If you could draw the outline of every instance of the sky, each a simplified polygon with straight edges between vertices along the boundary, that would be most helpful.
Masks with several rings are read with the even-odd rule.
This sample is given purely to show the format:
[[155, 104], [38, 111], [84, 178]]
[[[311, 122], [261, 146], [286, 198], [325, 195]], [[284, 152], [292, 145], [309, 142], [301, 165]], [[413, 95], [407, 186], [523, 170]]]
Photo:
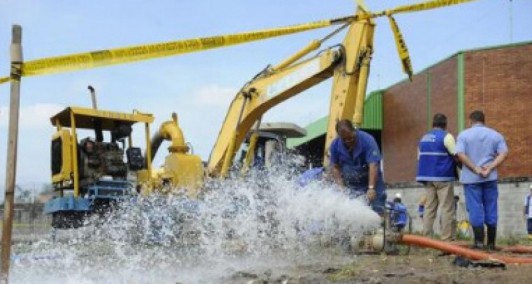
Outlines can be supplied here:
[[[134, 63], [45, 76], [23, 77], [21, 87], [21, 107], [18, 151], [17, 184], [50, 183], [50, 138], [55, 130], [48, 118], [67, 106], [92, 107], [87, 85], [92, 85], [96, 89], [99, 108], [127, 112], [134, 109], [155, 114], [152, 132], [176, 111], [187, 142], [191, 143], [196, 154], [207, 160], [232, 98], [247, 81], [269, 64], [275, 65], [313, 40], [320, 39], [332, 31], [333, 27], [220, 49]], [[24, 60], [29, 60], [89, 51], [192, 38], [227, 34], [285, 26], [352, 15], [356, 9], [354, 0], [249, 0], [113, 1], [61, 1], [0, 0], [0, 78], [9, 74], [9, 51], [12, 24], [21, 24]], [[532, 0], [479, 0], [474, 2], [434, 10], [395, 15], [409, 49], [414, 71], [419, 71], [462, 50], [528, 41], [532, 41]], [[287, 121], [297, 123], [303, 127], [327, 114], [331, 85], [330, 79], [273, 108], [264, 116], [263, 122]], [[376, 19], [375, 45], [367, 92], [385, 88], [406, 78], [401, 66], [387, 18]], [[5, 184], [10, 84], [2, 84], [0, 88], [0, 190]], [[395, 0], [365, 0], [370, 10], [378, 11], [421, 1]], [[324, 43], [324, 48], [340, 43], [343, 37], [343, 33]], [[161, 148], [155, 161], [157, 165], [161, 164], [166, 153]]]

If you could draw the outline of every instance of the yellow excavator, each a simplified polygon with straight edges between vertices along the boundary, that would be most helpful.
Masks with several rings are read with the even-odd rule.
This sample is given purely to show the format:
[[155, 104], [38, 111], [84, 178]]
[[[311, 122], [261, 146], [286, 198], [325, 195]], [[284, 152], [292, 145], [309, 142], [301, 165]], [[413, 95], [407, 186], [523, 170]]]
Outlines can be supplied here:
[[[206, 177], [223, 178], [227, 177], [233, 165], [235, 154], [243, 142], [249, 143], [241, 170], [244, 174], [250, 167], [257, 152], [257, 144], [268, 130], [261, 124], [262, 116], [271, 108], [321, 82], [333, 77], [333, 84], [330, 97], [329, 118], [325, 149], [327, 149], [335, 135], [334, 126], [338, 120], [348, 119], [359, 125], [362, 123], [364, 102], [373, 46], [374, 21], [370, 18], [347, 23], [323, 39], [314, 41], [276, 66], [269, 66], [257, 75], [241, 89], [232, 101], [209, 158], [205, 166], [198, 155], [191, 154], [178, 123], [177, 115], [173, 115], [171, 120], [164, 122], [150, 140], [150, 125], [154, 119], [153, 115], [139, 112], [125, 113], [97, 109], [93, 102], [93, 108], [68, 107], [51, 118], [51, 122], [58, 130], [52, 137], [51, 153], [52, 180], [57, 196], [45, 204], [45, 212], [53, 215], [52, 225], [56, 228], [69, 228], [81, 226], [85, 215], [106, 211], [115, 202], [128, 198], [132, 195], [164, 190], [183, 191], [191, 198], [196, 198]], [[320, 51], [314, 56], [306, 56], [320, 48], [322, 43], [342, 29], [348, 30], [342, 43]], [[171, 141], [163, 168], [153, 169], [152, 160], [164, 140]], [[144, 124], [145, 140], [143, 154], [138, 143], [133, 143], [132, 132], [136, 124]], [[93, 130], [95, 138], [78, 139], [78, 130]], [[109, 133], [110, 140], [104, 142], [104, 133]], [[327, 154], [325, 150], [323, 163], [327, 163]], [[305, 135], [301, 132], [293, 135]]]
[[[373, 42], [374, 24], [372, 19], [350, 22], [337, 30], [333, 34], [344, 28], [349, 28], [342, 44], [323, 50], [317, 55], [303, 60], [304, 56], [319, 48], [324, 40], [315, 40], [303, 49], [276, 66], [267, 68], [242, 88], [233, 100], [231, 104], [210, 156], [207, 166], [207, 171], [210, 176], [226, 177], [232, 165], [235, 152], [251, 131], [251, 135], [249, 149], [254, 149], [262, 116], [270, 109], [275, 106], [311, 87], [333, 76], [333, 84], [330, 99], [328, 128], [325, 149], [327, 149], [335, 135], [334, 128], [336, 121], [343, 119], [348, 119], [359, 125], [363, 122], [363, 105], [365, 97], [370, 62], [373, 49]], [[249, 151], [244, 167], [249, 167], [252, 158], [253, 151]], [[324, 156], [328, 155], [325, 150]]]
[[[260, 136], [262, 116], [273, 107], [311, 87], [333, 76], [333, 84], [330, 100], [329, 118], [325, 149], [327, 149], [335, 135], [334, 126], [338, 120], [348, 119], [359, 125], [362, 123], [364, 101], [371, 57], [374, 27], [373, 20], [368, 19], [361, 21], [355, 21], [343, 26], [324, 39], [312, 41], [309, 45], [276, 66], [269, 66], [257, 75], [240, 90], [231, 103], [211, 153], [205, 169], [199, 166], [199, 160], [190, 160], [190, 155], [186, 155], [188, 148], [184, 143], [183, 135], [175, 119], [163, 123], [158, 135], [162, 138], [173, 141], [169, 149], [171, 153], [166, 157], [164, 168], [157, 174], [160, 178], [155, 180], [166, 180], [174, 186], [191, 188], [193, 196], [201, 183], [198, 177], [204, 172], [209, 177], [226, 177], [233, 165], [235, 154], [245, 140], [248, 145], [242, 168], [243, 173], [249, 168], [256, 154], [257, 142]], [[321, 51], [315, 56], [304, 58], [309, 53], [319, 48], [324, 40], [346, 27], [348, 30], [343, 43]], [[151, 153], [155, 153], [157, 148], [154, 140]], [[328, 161], [324, 152], [324, 164]], [[180, 152], [184, 155], [175, 155]]]

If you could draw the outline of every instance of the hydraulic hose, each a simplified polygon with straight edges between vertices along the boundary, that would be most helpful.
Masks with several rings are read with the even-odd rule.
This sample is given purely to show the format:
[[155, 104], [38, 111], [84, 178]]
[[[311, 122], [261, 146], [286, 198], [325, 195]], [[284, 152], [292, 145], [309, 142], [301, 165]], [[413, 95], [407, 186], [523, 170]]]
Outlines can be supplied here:
[[435, 249], [452, 254], [462, 256], [474, 260], [494, 260], [503, 262], [507, 264], [532, 264], [532, 258], [523, 258], [513, 257], [498, 255], [488, 254], [488, 253], [465, 248], [455, 245], [449, 243], [415, 235], [406, 234], [401, 236], [400, 242], [404, 244], [412, 245], [422, 247]]

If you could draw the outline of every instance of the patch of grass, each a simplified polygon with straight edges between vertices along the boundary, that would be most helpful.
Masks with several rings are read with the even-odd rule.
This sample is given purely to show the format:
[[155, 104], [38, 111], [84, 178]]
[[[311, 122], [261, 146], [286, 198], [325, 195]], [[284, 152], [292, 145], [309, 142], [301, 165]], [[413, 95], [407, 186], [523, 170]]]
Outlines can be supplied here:
[[356, 263], [353, 263], [349, 265], [335, 271], [334, 272], [327, 276], [327, 280], [335, 282], [337, 281], [341, 281], [350, 280], [354, 278], [358, 275], [360, 274], [360, 267], [358, 267]]
[[511, 235], [506, 237], [497, 239], [497, 244], [502, 245], [514, 246], [515, 245], [522, 244], [526, 245], [531, 243], [525, 238], [527, 237], [523, 237]]
[[[51, 227], [50, 224], [36, 223], [32, 224], [26, 223], [13, 223], [13, 228], [42, 228]], [[3, 226], [3, 221], [0, 221], [0, 228], [4, 227]]]

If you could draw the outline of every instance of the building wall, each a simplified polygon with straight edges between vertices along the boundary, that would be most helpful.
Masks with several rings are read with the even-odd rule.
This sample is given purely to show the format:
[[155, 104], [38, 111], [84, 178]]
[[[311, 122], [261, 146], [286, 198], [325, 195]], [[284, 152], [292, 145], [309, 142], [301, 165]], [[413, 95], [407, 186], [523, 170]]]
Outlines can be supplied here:
[[395, 85], [386, 90], [383, 96], [383, 119], [382, 142], [384, 161], [384, 175], [387, 183], [409, 182], [415, 180], [417, 161], [417, 144], [422, 135], [431, 127], [432, 116], [438, 112], [444, 113], [448, 118], [448, 130], [456, 136], [457, 124], [457, 57], [452, 57], [414, 76], [412, 82], [405, 81]]
[[456, 137], [462, 127], [468, 128], [468, 114], [477, 108], [485, 112], [488, 126], [496, 129], [504, 135], [510, 149], [510, 156], [499, 170], [500, 178], [532, 177], [532, 152], [527, 145], [532, 139], [532, 92], [530, 86], [532, 82], [532, 43], [464, 52], [464, 98], [464, 125], [459, 125], [459, 82], [458, 64], [459, 56], [453, 56], [415, 75], [412, 82], [403, 81], [385, 90], [383, 97], [383, 128], [382, 133], [385, 179], [388, 184], [415, 181], [417, 141], [430, 128], [431, 118], [437, 111], [446, 114], [448, 118], [448, 130]]
[[[523, 236], [527, 235], [526, 222], [522, 216], [524, 199], [529, 191], [530, 182], [520, 182], [516, 183], [506, 182], [501, 182], [499, 186], [498, 211], [498, 231], [497, 235], [500, 237]], [[412, 226], [414, 232], [422, 232], [422, 221], [419, 217], [417, 211], [419, 202], [424, 190], [420, 187], [410, 187], [412, 188], [388, 189], [387, 193], [390, 200], [397, 192], [401, 193], [403, 203], [407, 206], [409, 214], [412, 216]], [[457, 213], [457, 221], [468, 220], [468, 218], [462, 186], [456, 183], [455, 188], [455, 194], [460, 197]], [[439, 211], [434, 226], [435, 233], [439, 235], [441, 233], [439, 221], [440, 219], [440, 213]], [[472, 232], [469, 230], [469, 236], [472, 236]]]
[[499, 170], [500, 177], [532, 177], [532, 152], [528, 143], [532, 141], [532, 50], [532, 44], [523, 45], [496, 49], [465, 52], [465, 112], [466, 118], [471, 111], [478, 109], [483, 110], [486, 116], [486, 124], [502, 133], [505, 137], [509, 148], [509, 157]]
[[448, 121], [448, 131], [456, 137], [459, 131], [468, 127], [468, 116], [475, 108], [486, 112], [487, 125], [501, 132], [505, 137], [510, 150], [509, 157], [499, 170], [499, 177], [509, 180], [530, 180], [532, 176], [532, 152], [529, 148], [529, 144], [532, 139], [532, 81], [532, 42], [513, 45], [461, 52], [430, 67], [413, 76], [413, 82], [405, 80], [378, 92], [382, 92], [382, 132], [381, 132], [384, 174], [386, 183], [393, 184], [415, 182], [417, 162], [417, 144], [422, 135], [431, 128], [431, 120], [433, 115], [438, 112], [446, 114]]

